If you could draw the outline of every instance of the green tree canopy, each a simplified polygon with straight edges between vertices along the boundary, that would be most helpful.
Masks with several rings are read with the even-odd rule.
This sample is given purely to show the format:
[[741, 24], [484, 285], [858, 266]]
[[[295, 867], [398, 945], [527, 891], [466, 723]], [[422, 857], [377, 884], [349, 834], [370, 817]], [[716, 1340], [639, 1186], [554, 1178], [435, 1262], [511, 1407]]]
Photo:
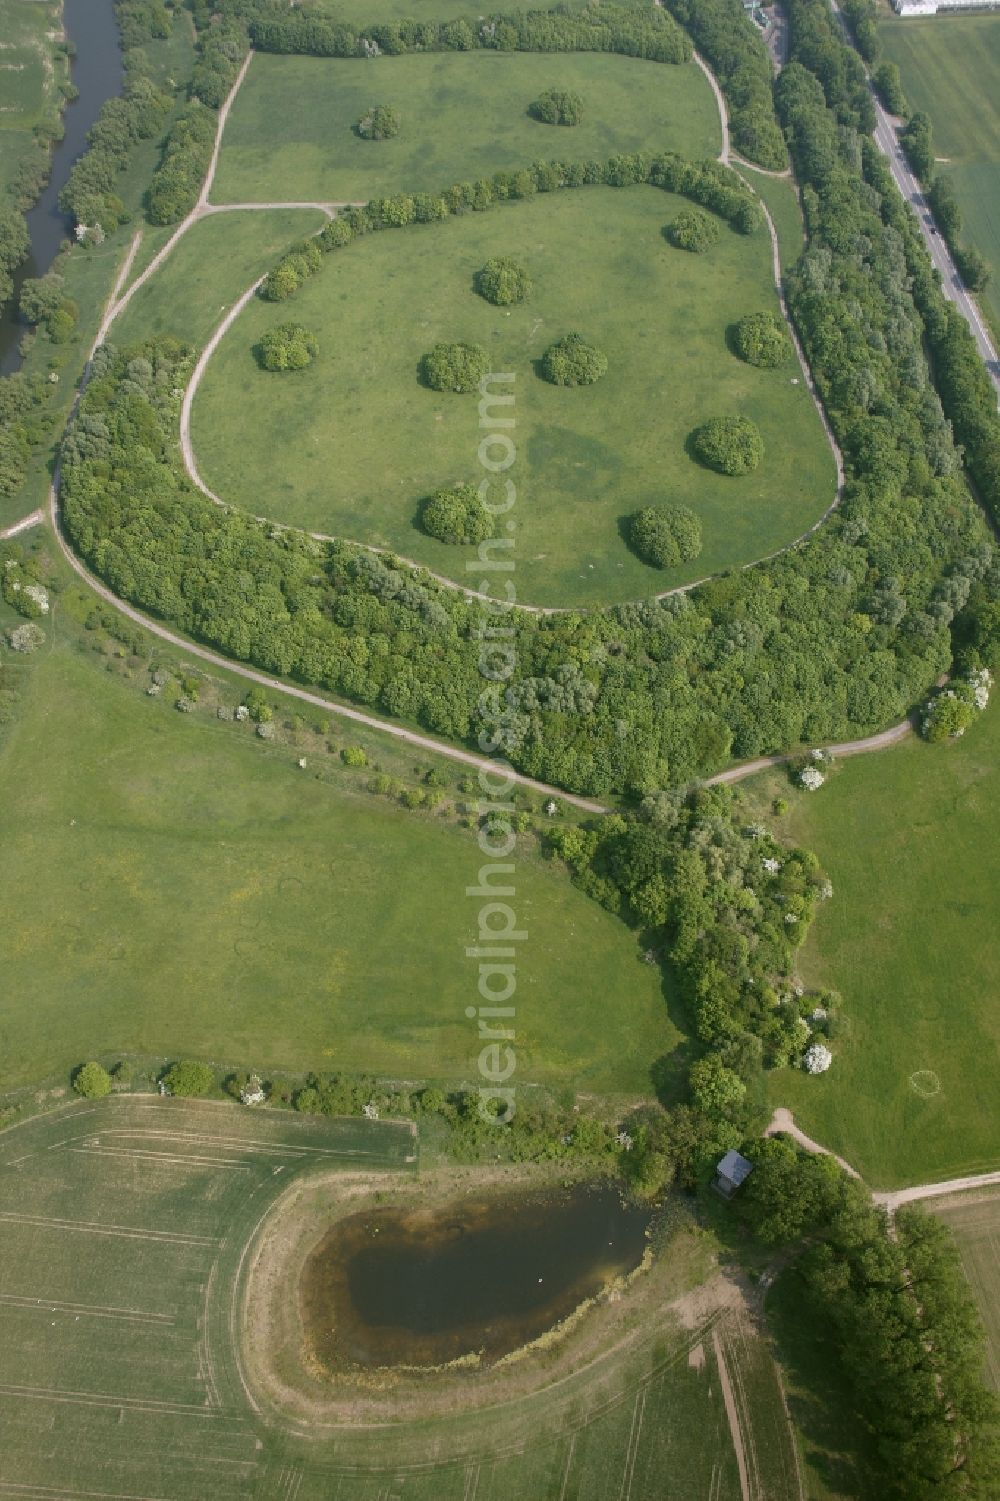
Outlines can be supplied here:
[[425, 383], [433, 389], [443, 391], [465, 392], [477, 389], [488, 368], [488, 359], [485, 349], [478, 345], [463, 343], [438, 343], [421, 361], [421, 375]]
[[693, 436], [693, 447], [698, 458], [708, 467], [730, 476], [744, 475], [757, 469], [764, 455], [763, 442], [757, 425], [745, 417], [718, 417], [710, 420], [697, 429]]
[[542, 93], [530, 106], [529, 114], [538, 121], [551, 125], [574, 126], [580, 123], [583, 115], [583, 101], [581, 95], [573, 91], [550, 88]]
[[112, 1080], [106, 1069], [97, 1061], [90, 1061], [83, 1064], [77, 1071], [73, 1079], [73, 1087], [80, 1096], [87, 1099], [98, 1099], [107, 1097], [112, 1091]]
[[695, 558], [702, 549], [702, 531], [700, 519], [687, 507], [646, 507], [634, 513], [629, 522], [628, 534], [631, 547], [644, 561], [658, 568], [667, 568]]
[[737, 322], [734, 343], [739, 356], [746, 362], [759, 368], [775, 368], [787, 361], [789, 350], [788, 338], [781, 322], [773, 313], [760, 311], [747, 314]]
[[307, 366], [318, 353], [319, 346], [316, 336], [300, 324], [291, 322], [279, 325], [263, 334], [257, 348], [258, 360], [263, 369], [270, 371], [282, 371], [302, 369]]
[[390, 105], [378, 104], [370, 107], [356, 123], [354, 132], [362, 139], [378, 141], [395, 137], [399, 130], [399, 120], [396, 112]]
[[720, 233], [719, 220], [696, 209], [687, 209], [678, 214], [665, 231], [668, 241], [677, 248], [696, 253], [703, 253], [718, 241]]
[[476, 290], [489, 302], [498, 306], [507, 306], [524, 301], [531, 290], [531, 282], [527, 272], [510, 257], [501, 256], [489, 259], [478, 274], [476, 280]]
[[493, 534], [493, 519], [480, 498], [475, 486], [464, 484], [451, 488], [438, 489], [424, 504], [421, 514], [421, 524], [427, 533], [443, 542], [453, 544], [476, 544]]
[[172, 1095], [180, 1097], [197, 1097], [205, 1095], [212, 1087], [215, 1082], [215, 1076], [211, 1068], [200, 1062], [189, 1060], [183, 1060], [174, 1063], [164, 1076], [163, 1081]]
[[593, 384], [607, 373], [608, 363], [606, 355], [598, 348], [588, 343], [577, 333], [571, 333], [548, 348], [541, 361], [541, 374], [553, 384], [575, 386]]

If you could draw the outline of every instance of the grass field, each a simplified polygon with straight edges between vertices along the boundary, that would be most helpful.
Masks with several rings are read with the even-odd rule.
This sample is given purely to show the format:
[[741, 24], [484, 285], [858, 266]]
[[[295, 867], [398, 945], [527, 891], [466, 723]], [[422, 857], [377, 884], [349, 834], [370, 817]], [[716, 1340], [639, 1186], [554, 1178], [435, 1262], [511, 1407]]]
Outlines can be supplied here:
[[979, 248], [992, 268], [992, 282], [980, 299], [991, 314], [994, 326], [1000, 329], [1000, 15], [941, 15], [926, 19], [901, 19], [885, 14], [879, 30], [885, 56], [899, 65], [905, 93], [912, 109], [925, 110], [932, 120], [936, 153], [945, 160], [940, 169], [952, 183], [963, 214], [962, 240]]
[[1000, 1393], [1000, 1191], [987, 1190], [982, 1192], [957, 1195], [931, 1203], [927, 1207], [949, 1227], [956, 1239], [965, 1272], [976, 1299], [986, 1332], [987, 1340], [986, 1366], [988, 1378], [995, 1389]]
[[[0, 1083], [7, 1088], [45, 1077], [95, 1052], [196, 1056], [265, 1068], [370, 1070], [384, 1077], [461, 1079], [474, 1076], [479, 1043], [464, 1011], [476, 998], [476, 966], [463, 952], [475, 940], [478, 902], [464, 897], [483, 861], [472, 833], [329, 781], [296, 767], [297, 749], [264, 746], [248, 727], [220, 723], [209, 708], [184, 717], [167, 701], [146, 698], [143, 685], [116, 681], [68, 637], [33, 668], [17, 718], [0, 748], [0, 843], [4, 849], [5, 895], [0, 921], [6, 1003], [0, 1023]], [[676, 1043], [655, 968], [644, 964], [634, 936], [531, 851], [526, 841], [516, 880], [516, 911], [528, 938], [518, 951], [518, 1078], [610, 1093], [648, 1091], [650, 1063]]]
[[[192, 437], [203, 478], [219, 496], [261, 514], [354, 540], [388, 545], [465, 582], [465, 551], [428, 538], [416, 523], [420, 500], [439, 485], [480, 479], [477, 398], [431, 392], [417, 382], [419, 357], [438, 340], [471, 340], [488, 348], [493, 369], [515, 372], [517, 570], [519, 599], [546, 604], [586, 604], [642, 596], [763, 555], [802, 533], [827, 507], [835, 489], [834, 465], [816, 411], [793, 362], [778, 371], [756, 371], [729, 353], [726, 329], [748, 309], [777, 307], [768, 237], [723, 233], [708, 254], [692, 255], [669, 247], [661, 232], [685, 201], [646, 187], [630, 189], [587, 188], [499, 206], [490, 212], [373, 237], [334, 255], [291, 304], [250, 303], [211, 360], [193, 406]], [[619, 532], [624, 517], [640, 505], [667, 502], [690, 505], [704, 520], [703, 552], [693, 562], [668, 570], [651, 569], [632, 555]], [[703, 469], [684, 450], [690, 431], [709, 415], [742, 411], [759, 423], [767, 453], [754, 475], [733, 480]], [[577, 329], [607, 352], [610, 373], [591, 388], [555, 388], [536, 375], [533, 366], [556, 336]], [[251, 351], [263, 332], [293, 314], [319, 337], [320, 357], [307, 371], [277, 377], [259, 369]], [[511, 310], [496, 309], [472, 291], [473, 275], [490, 254], [514, 254], [534, 280], [530, 299]]]
[[[664, 1310], [627, 1356], [608, 1352], [564, 1382], [482, 1411], [383, 1425], [378, 1434], [343, 1426], [302, 1435], [273, 1415], [257, 1416], [248, 1403], [237, 1358], [244, 1249], [278, 1193], [298, 1176], [333, 1170], [405, 1170], [414, 1145], [408, 1132], [387, 1122], [334, 1121], [134, 1095], [57, 1111], [0, 1134], [0, 1329], [5, 1357], [0, 1382], [0, 1488], [9, 1496], [157, 1498], [161, 1501], [204, 1501], [207, 1482], [218, 1501], [369, 1501], [406, 1497], [411, 1501], [499, 1501], [503, 1498], [653, 1501], [740, 1501], [736, 1457], [719, 1381], [717, 1349], [724, 1354], [744, 1446], [761, 1499], [791, 1501], [799, 1495], [776, 1379], [764, 1345], [746, 1329], [699, 1317], [685, 1330]], [[670, 1297], [691, 1286], [698, 1237], [689, 1230], [668, 1248], [664, 1282]]]
[[[256, 55], [227, 122], [213, 196], [217, 203], [267, 200], [354, 201], [402, 191], [430, 190], [531, 164], [539, 158], [604, 159], [620, 151], [672, 149], [690, 157], [715, 156], [721, 145], [719, 115], [708, 83], [695, 64], [667, 65], [613, 55], [475, 52], [381, 58], [376, 62]], [[547, 87], [573, 89], [583, 95], [586, 116], [577, 128], [552, 127], [534, 120], [526, 113], [533, 100]], [[397, 138], [376, 143], [358, 138], [352, 128], [373, 102], [395, 107], [401, 124]]]
[[34, 127], [46, 119], [50, 124], [56, 114], [57, 85], [66, 75], [65, 63], [54, 64], [52, 43], [45, 33], [60, 29], [60, 5], [48, 0], [0, 0], [0, 167], [0, 192], [9, 186], [31, 141]]
[[225, 308], [276, 260], [289, 244], [314, 232], [326, 221], [318, 211], [287, 210], [234, 212], [208, 217], [193, 225], [157, 271], [137, 293], [109, 336], [120, 347], [165, 334], [202, 346], [223, 315]]
[[[844, 997], [844, 1028], [834, 1043], [834, 1066], [820, 1079], [787, 1070], [771, 1076], [772, 1102], [791, 1107], [804, 1130], [847, 1157], [877, 1188], [927, 1181], [998, 1167], [996, 1124], [1000, 1111], [1000, 1023], [995, 999], [1000, 989], [1000, 938], [995, 922], [1000, 890], [1000, 715], [992, 707], [959, 743], [933, 747], [915, 739], [884, 752], [847, 761], [816, 795], [792, 794], [791, 813], [777, 824], [817, 853], [835, 888], [812, 927], [799, 967], [808, 982], [837, 988]], [[761, 794], [789, 796], [787, 781], [758, 779]]]

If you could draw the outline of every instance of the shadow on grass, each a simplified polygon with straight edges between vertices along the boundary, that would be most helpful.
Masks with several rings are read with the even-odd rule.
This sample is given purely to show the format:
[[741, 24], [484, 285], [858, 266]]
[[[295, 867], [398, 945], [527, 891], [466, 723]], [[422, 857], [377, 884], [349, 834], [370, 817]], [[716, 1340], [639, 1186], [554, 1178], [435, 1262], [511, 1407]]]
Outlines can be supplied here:
[[865, 1430], [852, 1398], [851, 1386], [840, 1365], [832, 1332], [817, 1317], [802, 1275], [792, 1266], [782, 1273], [768, 1293], [764, 1311], [783, 1368], [790, 1414], [803, 1440], [805, 1465], [828, 1491], [838, 1497], [875, 1501], [877, 1489], [872, 1482], [869, 1461], [874, 1451], [874, 1440]]

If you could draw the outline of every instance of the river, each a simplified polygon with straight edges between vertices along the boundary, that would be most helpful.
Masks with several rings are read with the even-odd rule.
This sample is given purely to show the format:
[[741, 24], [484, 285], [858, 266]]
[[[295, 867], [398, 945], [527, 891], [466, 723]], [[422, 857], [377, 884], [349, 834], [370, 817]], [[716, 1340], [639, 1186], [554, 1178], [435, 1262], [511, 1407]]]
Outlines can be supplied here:
[[58, 209], [57, 199], [73, 164], [86, 147], [86, 136], [105, 101], [121, 92], [123, 73], [120, 39], [114, 13], [114, 0], [64, 0], [63, 15], [64, 30], [77, 49], [71, 65], [71, 80], [79, 92], [75, 100], [67, 104], [63, 114], [64, 137], [54, 148], [49, 183], [26, 216], [31, 242], [30, 255], [15, 274], [15, 292], [0, 321], [0, 374], [8, 374], [19, 368], [21, 361], [18, 345], [26, 326], [16, 316], [17, 297], [23, 280], [43, 275], [50, 268], [63, 240], [71, 234], [71, 220]]

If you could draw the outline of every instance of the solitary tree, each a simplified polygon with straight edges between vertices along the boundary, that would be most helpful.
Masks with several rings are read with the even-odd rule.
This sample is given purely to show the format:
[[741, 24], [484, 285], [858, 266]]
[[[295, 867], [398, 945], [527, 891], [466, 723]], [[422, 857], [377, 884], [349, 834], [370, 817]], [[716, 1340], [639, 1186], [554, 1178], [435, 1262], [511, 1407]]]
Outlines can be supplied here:
[[362, 139], [378, 141], [395, 137], [399, 130], [399, 120], [395, 110], [387, 104], [372, 105], [356, 123], [354, 132]]
[[541, 372], [545, 379], [556, 385], [580, 386], [594, 383], [608, 372], [608, 360], [603, 351], [588, 343], [577, 333], [571, 333], [548, 348], [541, 361]]
[[684, 507], [647, 507], [633, 514], [629, 521], [628, 533], [631, 546], [641, 559], [656, 567], [667, 568], [696, 557], [701, 550], [702, 540], [701, 522], [694, 512]]
[[196, 1097], [205, 1095], [213, 1086], [215, 1079], [213, 1071], [205, 1064], [190, 1060], [182, 1060], [174, 1063], [164, 1076], [163, 1082], [171, 1094], [180, 1097]]
[[787, 360], [789, 348], [787, 337], [781, 323], [773, 313], [763, 311], [750, 313], [739, 320], [735, 334], [735, 347], [740, 357], [748, 363], [759, 368], [775, 368]]
[[681, 212], [665, 231], [668, 240], [677, 248], [696, 253], [703, 253], [716, 243], [720, 234], [719, 220], [695, 209], [689, 209]]
[[712, 419], [696, 430], [693, 436], [693, 447], [698, 458], [707, 466], [729, 476], [745, 475], [756, 469], [764, 456], [764, 446], [759, 430], [753, 422], [743, 417], [722, 417]]
[[532, 104], [529, 109], [531, 116], [540, 122], [552, 125], [574, 126], [580, 123], [583, 113], [583, 101], [581, 96], [576, 92], [552, 88], [543, 92]]
[[298, 323], [285, 323], [275, 327], [262, 336], [257, 349], [259, 363], [263, 369], [270, 371], [282, 371], [302, 369], [307, 366], [318, 353], [318, 340], [314, 334]]
[[493, 534], [493, 519], [480, 498], [475, 486], [464, 484], [456, 487], [439, 489], [425, 502], [421, 515], [421, 522], [426, 532], [441, 541], [452, 544], [476, 544]]
[[443, 391], [465, 392], [477, 389], [488, 368], [488, 359], [485, 349], [478, 345], [462, 343], [438, 343], [421, 361], [421, 374], [425, 383], [433, 389]]
[[77, 1071], [73, 1079], [73, 1087], [80, 1096], [87, 1099], [99, 1099], [108, 1096], [112, 1089], [111, 1077], [105, 1068], [96, 1061], [91, 1061], [83, 1064]]
[[522, 302], [531, 291], [531, 282], [527, 272], [510, 257], [494, 257], [487, 261], [476, 277], [476, 290], [489, 302], [498, 306], [506, 306]]

